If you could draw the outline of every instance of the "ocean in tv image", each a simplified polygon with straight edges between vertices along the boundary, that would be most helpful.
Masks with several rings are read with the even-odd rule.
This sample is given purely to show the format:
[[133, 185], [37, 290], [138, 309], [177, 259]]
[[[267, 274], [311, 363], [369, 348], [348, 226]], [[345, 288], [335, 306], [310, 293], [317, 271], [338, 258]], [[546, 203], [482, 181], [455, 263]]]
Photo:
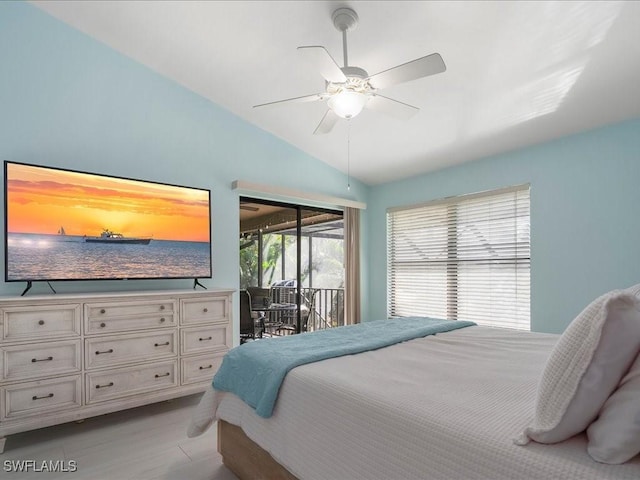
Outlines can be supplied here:
[[210, 194], [208, 190], [78, 172], [5, 161], [5, 219], [6, 281], [104, 279], [211, 278], [210, 207]]
[[61, 279], [166, 278], [205, 278], [210, 276], [210, 244], [205, 242], [195, 242], [152, 240], [147, 244], [90, 243], [82, 236], [39, 235], [35, 234], [9, 234], [7, 239], [8, 279], [33, 280]]

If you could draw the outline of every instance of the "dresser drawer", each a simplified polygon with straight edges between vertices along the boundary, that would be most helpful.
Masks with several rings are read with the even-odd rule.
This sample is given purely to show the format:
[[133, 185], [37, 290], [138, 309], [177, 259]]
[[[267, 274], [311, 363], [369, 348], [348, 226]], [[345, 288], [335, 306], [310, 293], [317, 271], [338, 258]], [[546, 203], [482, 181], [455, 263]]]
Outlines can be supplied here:
[[229, 326], [225, 324], [223, 325], [216, 325], [200, 327], [185, 328], [181, 330], [181, 355], [201, 353], [213, 351], [224, 351], [228, 350], [227, 338], [229, 333]]
[[94, 303], [85, 305], [85, 334], [123, 332], [142, 329], [148, 329], [169, 326], [176, 326], [178, 313], [176, 302], [172, 300], [160, 301], [153, 302], [128, 302], [123, 304], [103, 303]]
[[56, 411], [80, 407], [82, 403], [81, 398], [81, 376], [77, 375], [47, 380], [9, 385], [1, 388], [4, 399], [4, 406], [2, 410], [2, 419], [24, 416], [31, 416]]
[[86, 398], [88, 403], [92, 403], [138, 394], [174, 387], [178, 386], [177, 369], [177, 360], [104, 371], [86, 373]]
[[80, 335], [80, 327], [81, 309], [80, 305], [58, 305], [52, 306], [45, 305], [41, 306], [21, 307], [10, 307], [2, 309], [2, 326], [0, 340], [11, 341], [36, 340]]
[[185, 299], [181, 300], [182, 324], [186, 325], [206, 323], [217, 323], [228, 322], [230, 318], [228, 297], [221, 297], [219, 298], [197, 299]]
[[172, 330], [125, 335], [85, 338], [85, 369], [110, 366], [141, 361], [177, 356], [177, 332]]
[[42, 377], [62, 374], [79, 373], [81, 369], [80, 339], [74, 340], [0, 347], [0, 360], [2, 367], [0, 371], [0, 379], [5, 381], [20, 380], [36, 377]]
[[207, 381], [212, 382], [214, 376], [221, 364], [226, 352], [206, 355], [200, 355], [181, 359], [181, 381], [182, 385]]
[[90, 335], [90, 334], [122, 332], [145, 329], [154, 329], [160, 327], [169, 327], [178, 325], [175, 312], [169, 312], [167, 313], [159, 313], [147, 316], [125, 317], [85, 318], [85, 334]]
[[114, 317], [124, 317], [145, 316], [157, 314], [166, 315], [172, 315], [176, 310], [176, 305], [174, 300], [166, 300], [148, 301], [122, 302], [112, 303], [107, 302], [101, 303], [89, 303], [85, 305], [85, 313], [87, 318], [91, 320], [99, 320]]

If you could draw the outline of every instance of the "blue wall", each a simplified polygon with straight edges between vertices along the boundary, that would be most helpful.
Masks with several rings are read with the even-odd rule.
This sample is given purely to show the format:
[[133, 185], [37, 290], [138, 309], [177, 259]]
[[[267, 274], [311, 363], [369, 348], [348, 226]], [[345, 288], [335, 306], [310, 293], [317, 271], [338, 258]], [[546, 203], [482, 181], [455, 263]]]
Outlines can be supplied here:
[[[238, 269], [239, 193], [230, 189], [232, 181], [238, 179], [321, 193], [366, 202], [368, 187], [354, 180], [348, 192], [346, 176], [266, 132], [251, 125], [218, 106], [68, 26], [29, 4], [20, 2], [0, 2], [0, 160], [10, 160], [210, 189], [212, 194], [213, 279], [203, 281], [204, 285], [238, 288]], [[89, 282], [67, 282], [54, 284], [58, 291], [191, 288], [191, 281]], [[0, 283], [0, 294], [20, 294], [25, 284]], [[45, 284], [34, 285], [34, 292], [49, 292]]]
[[369, 289], [371, 316], [383, 318], [386, 313], [386, 209], [393, 206], [408, 205], [445, 197], [527, 183], [531, 183], [531, 330], [556, 333], [562, 332], [574, 317], [595, 297], [612, 289], [627, 287], [640, 282], [640, 119], [593, 131], [568, 137], [542, 145], [477, 161], [419, 177], [387, 184], [372, 189], [368, 204], [369, 226]]

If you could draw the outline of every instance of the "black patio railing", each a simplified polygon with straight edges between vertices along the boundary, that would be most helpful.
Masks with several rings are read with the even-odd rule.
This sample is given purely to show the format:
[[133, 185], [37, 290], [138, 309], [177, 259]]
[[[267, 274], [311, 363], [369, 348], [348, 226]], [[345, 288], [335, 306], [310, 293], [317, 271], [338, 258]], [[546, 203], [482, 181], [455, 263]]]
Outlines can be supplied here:
[[[330, 288], [314, 288], [304, 287], [300, 289], [301, 297], [302, 315], [308, 315], [307, 319], [303, 318], [302, 324], [304, 325], [306, 320], [307, 331], [313, 331], [345, 325], [344, 304], [344, 289], [340, 288], [328, 289]], [[271, 287], [271, 295], [273, 303], [295, 303], [296, 287]]]

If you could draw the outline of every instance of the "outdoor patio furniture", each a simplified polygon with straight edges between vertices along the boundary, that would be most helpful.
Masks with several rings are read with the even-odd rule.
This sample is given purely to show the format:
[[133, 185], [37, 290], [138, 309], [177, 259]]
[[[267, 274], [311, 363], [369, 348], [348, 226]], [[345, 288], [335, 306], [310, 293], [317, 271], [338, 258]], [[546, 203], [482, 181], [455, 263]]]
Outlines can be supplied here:
[[240, 290], [240, 344], [246, 343], [249, 340], [254, 340], [257, 338], [261, 338], [265, 329], [265, 317], [262, 315], [255, 315], [252, 310], [251, 305], [251, 295], [245, 290]]

